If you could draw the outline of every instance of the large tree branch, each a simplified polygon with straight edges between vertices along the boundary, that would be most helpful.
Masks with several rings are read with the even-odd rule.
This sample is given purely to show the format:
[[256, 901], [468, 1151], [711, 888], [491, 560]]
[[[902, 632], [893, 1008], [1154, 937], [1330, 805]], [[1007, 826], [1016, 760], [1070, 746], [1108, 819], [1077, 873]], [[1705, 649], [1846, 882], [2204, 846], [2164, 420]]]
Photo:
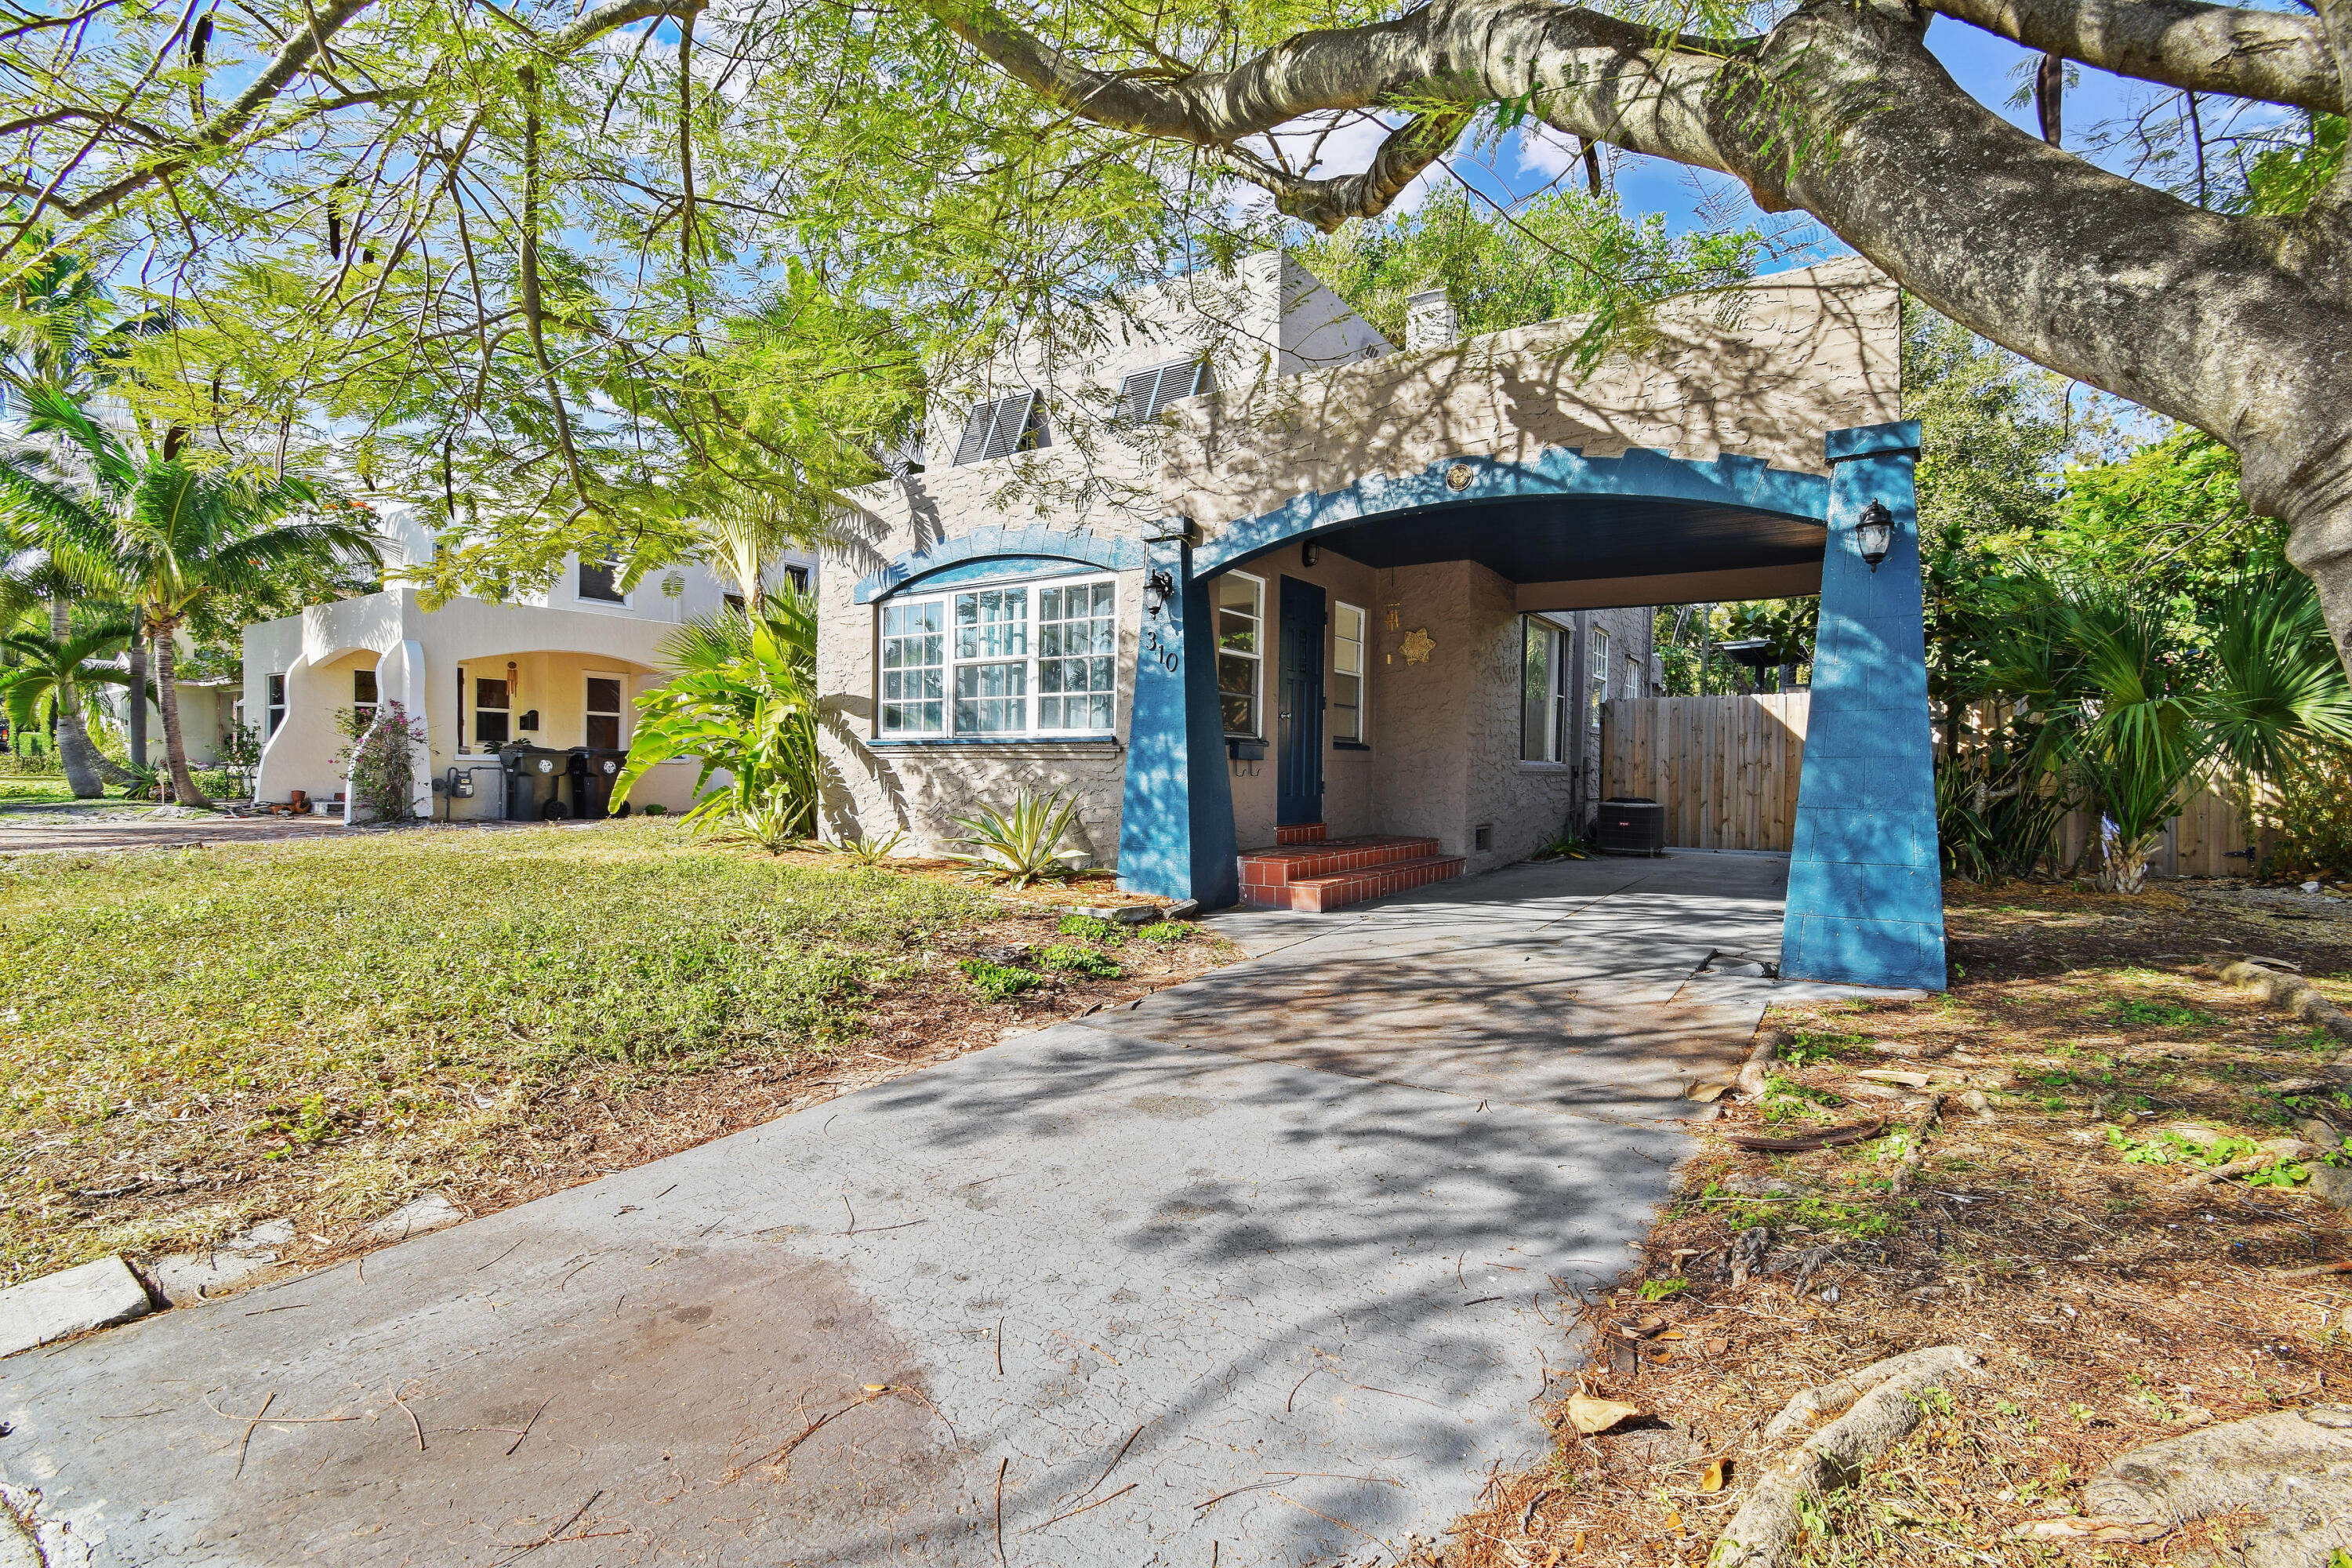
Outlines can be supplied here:
[[1392, 105], [1408, 100], [1427, 113], [1430, 100], [1457, 100], [1465, 113], [1483, 100], [1519, 96], [1532, 86], [1525, 58], [1511, 58], [1513, 48], [1536, 47], [1556, 63], [1574, 55], [1576, 68], [1598, 77], [1626, 60], [1670, 52], [1676, 42], [1618, 19], [1547, 0], [1514, 0], [1501, 5], [1441, 0], [1389, 22], [1300, 33], [1229, 71], [1174, 75], [1160, 65], [1142, 72], [1097, 71], [1018, 26], [991, 0], [921, 0], [933, 16], [1009, 74], [1058, 106], [1108, 127], [1222, 150], [1311, 115]]
[[2341, 112], [2345, 106], [2343, 82], [2320, 21], [2310, 16], [2204, 4], [2198, 0], [1926, 0], [1931, 9], [2028, 46], [2129, 77], [2190, 91], [2221, 93], [2320, 111]]

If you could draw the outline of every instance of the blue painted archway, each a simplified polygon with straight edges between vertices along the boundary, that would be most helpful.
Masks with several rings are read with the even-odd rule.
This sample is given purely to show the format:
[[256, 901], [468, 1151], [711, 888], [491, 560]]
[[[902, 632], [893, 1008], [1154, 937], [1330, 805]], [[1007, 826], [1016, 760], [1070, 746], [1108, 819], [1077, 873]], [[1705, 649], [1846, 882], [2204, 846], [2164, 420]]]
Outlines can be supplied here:
[[[1216, 908], [1237, 900], [1237, 847], [1217, 697], [1208, 577], [1279, 546], [1382, 519], [1499, 503], [1587, 497], [1720, 510], [1827, 524], [1820, 631], [1784, 935], [1784, 976], [1941, 989], [1944, 967], [1913, 473], [1919, 427], [1909, 422], [1831, 432], [1823, 443], [1832, 477], [1791, 472], [1734, 455], [1699, 462], [1638, 448], [1610, 459], [1554, 448], [1526, 463], [1472, 457], [1436, 460], [1412, 475], [1375, 475], [1228, 525], [1196, 551], [1190, 520], [1171, 520], [1148, 544], [1146, 603], [1129, 736], [1119, 858], [1121, 886]], [[1853, 520], [1874, 500], [1895, 517], [1895, 544], [1884, 563], [1867, 569], [1851, 543]]]

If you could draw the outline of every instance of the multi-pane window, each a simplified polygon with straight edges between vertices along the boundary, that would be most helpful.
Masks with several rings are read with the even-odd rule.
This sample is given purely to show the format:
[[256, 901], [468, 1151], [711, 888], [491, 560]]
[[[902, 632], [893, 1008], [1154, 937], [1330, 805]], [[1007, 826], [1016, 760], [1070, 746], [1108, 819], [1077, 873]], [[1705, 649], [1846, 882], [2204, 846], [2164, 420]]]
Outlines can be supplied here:
[[1107, 733], [1113, 730], [1117, 661], [1116, 581], [1106, 577], [968, 589], [929, 598], [891, 601], [883, 607], [879, 734], [885, 736]]
[[887, 604], [883, 610], [881, 729], [884, 734], [940, 733], [944, 728], [944, 637], [945, 600]]
[[585, 678], [584, 706], [584, 742], [588, 747], [618, 750], [621, 746], [624, 728], [623, 681], [620, 678], [591, 675]]
[[1262, 738], [1261, 706], [1263, 681], [1263, 581], [1247, 574], [1229, 573], [1219, 580], [1217, 591], [1217, 676], [1224, 732], [1231, 737]]
[[1334, 741], [1361, 742], [1364, 737], [1362, 711], [1363, 707], [1365, 611], [1343, 602], [1334, 603], [1331, 712], [1331, 734]]
[[1624, 659], [1624, 685], [1620, 696], [1637, 699], [1643, 695], [1643, 685], [1641, 662], [1630, 653]]
[[271, 673], [267, 678], [267, 732], [272, 734], [283, 721], [287, 711], [287, 679], [284, 673]]
[[619, 585], [619, 563], [611, 560], [594, 561], [583, 557], [578, 563], [577, 595], [582, 600], [614, 604], [625, 604], [626, 598]]
[[1565, 629], [1538, 616], [1523, 618], [1523, 678], [1522, 761], [1557, 763], [1566, 760], [1566, 741], [1569, 725], [1570, 635]]
[[373, 722], [378, 700], [377, 677], [373, 669], [353, 670], [354, 713], [356, 721], [363, 727]]
[[1605, 630], [1596, 626], [1590, 631], [1590, 687], [1588, 696], [1588, 722], [1596, 725], [1600, 722], [1601, 705], [1610, 698], [1610, 637]]
[[1019, 733], [1028, 731], [1028, 588], [982, 590], [956, 595], [954, 602], [955, 705], [954, 721], [957, 733]]
[[1038, 589], [1037, 617], [1038, 729], [1045, 731], [1104, 731], [1112, 729], [1116, 658], [1115, 583], [1102, 581], [1062, 586], [1045, 586]]
[[506, 679], [477, 678], [474, 682], [475, 702], [475, 740], [478, 746], [493, 751], [509, 741], [509, 687]]
[[1149, 424], [1171, 401], [1214, 390], [1213, 375], [1206, 361], [1186, 361], [1174, 363], [1129, 374], [1122, 380], [1120, 418], [1125, 425]]

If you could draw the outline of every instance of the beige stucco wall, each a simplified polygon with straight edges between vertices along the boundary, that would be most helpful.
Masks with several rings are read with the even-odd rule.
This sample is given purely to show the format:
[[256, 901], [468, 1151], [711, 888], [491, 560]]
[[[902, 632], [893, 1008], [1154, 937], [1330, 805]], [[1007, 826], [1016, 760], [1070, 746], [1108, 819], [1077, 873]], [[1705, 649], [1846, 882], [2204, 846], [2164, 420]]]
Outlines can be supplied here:
[[[854, 603], [855, 583], [905, 552], [985, 527], [1038, 526], [1140, 540], [1174, 514], [1192, 516], [1208, 534], [1315, 492], [1463, 455], [1526, 459], [1562, 446], [1605, 458], [1638, 446], [1699, 461], [1736, 453], [1809, 473], [1823, 472], [1822, 433], [1897, 417], [1899, 309], [1895, 289], [1864, 263], [1848, 260], [1764, 279], [1731, 296], [1666, 303], [1651, 331], [1633, 336], [1583, 376], [1569, 351], [1580, 323], [1535, 326], [1419, 354], [1395, 353], [1360, 324], [1315, 317], [1329, 296], [1288, 263], [1265, 266], [1265, 298], [1310, 301], [1294, 319], [1317, 323], [1266, 362], [1285, 374], [1222, 378], [1220, 393], [1175, 403], [1150, 432], [1057, 432], [1049, 449], [963, 467], [943, 467], [957, 431], [933, 430], [930, 470], [856, 492], [822, 574], [818, 671], [827, 768], [825, 830], [835, 837], [909, 832], [908, 852], [935, 851], [978, 803], [1007, 804], [1017, 787], [1076, 791], [1097, 858], [1115, 856], [1140, 605], [1140, 574], [1122, 576], [1118, 727], [1120, 746], [1041, 742], [911, 748], [874, 747], [877, 607]], [[1368, 752], [1334, 752], [1326, 761], [1326, 821], [1333, 831], [1425, 834], [1480, 868], [1523, 857], [1562, 827], [1572, 791], [1569, 769], [1519, 763], [1520, 596], [1515, 585], [1467, 562], [1375, 572], [1330, 550], [1307, 569], [1294, 543], [1242, 567], [1268, 579], [1268, 667], [1276, 656], [1273, 624], [1282, 573], [1304, 577], [1370, 612]], [[1227, 765], [1241, 845], [1272, 841], [1276, 758]], [[1611, 629], [1614, 658], [1651, 652], [1646, 609], [1582, 612]], [[1166, 341], [1126, 339], [1092, 369], [1097, 391], [1130, 368], [1168, 359]], [[1439, 642], [1429, 664], [1405, 668], [1398, 644], [1417, 625]], [[1475, 853], [1471, 835], [1482, 823], [1495, 829], [1490, 851]]]
[[1580, 377], [1570, 351], [1580, 322], [1548, 323], [1483, 336], [1427, 353], [1389, 355], [1172, 405], [1163, 462], [1161, 503], [1215, 531], [1301, 495], [1340, 489], [1368, 474], [1416, 472], [1437, 459], [1463, 455], [1530, 460], [1549, 447], [1577, 448], [1589, 458], [1612, 457], [1636, 446], [1697, 461], [1734, 453], [1808, 473], [1826, 473], [1821, 437], [1827, 429], [1890, 421], [1899, 416], [1899, 296], [1891, 282], [1857, 259], [1771, 276], [1727, 295], [1669, 301], [1660, 306], [1654, 331], [1633, 336]]

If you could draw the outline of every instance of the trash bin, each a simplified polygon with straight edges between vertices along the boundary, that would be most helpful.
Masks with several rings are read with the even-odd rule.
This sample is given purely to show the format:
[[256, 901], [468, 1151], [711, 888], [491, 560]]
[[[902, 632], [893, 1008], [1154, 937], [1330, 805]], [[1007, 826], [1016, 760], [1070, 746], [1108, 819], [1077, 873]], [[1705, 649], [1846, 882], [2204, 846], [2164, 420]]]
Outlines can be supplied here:
[[[583, 746], [572, 748], [568, 753], [572, 816], [584, 820], [598, 821], [611, 815], [611, 795], [619, 772], [626, 761], [626, 750]], [[624, 801], [619, 815], [628, 816], [629, 805]]]
[[500, 747], [499, 755], [506, 789], [505, 816], [508, 820], [561, 820], [572, 815], [560, 794], [569, 761], [563, 752], [520, 743]]

